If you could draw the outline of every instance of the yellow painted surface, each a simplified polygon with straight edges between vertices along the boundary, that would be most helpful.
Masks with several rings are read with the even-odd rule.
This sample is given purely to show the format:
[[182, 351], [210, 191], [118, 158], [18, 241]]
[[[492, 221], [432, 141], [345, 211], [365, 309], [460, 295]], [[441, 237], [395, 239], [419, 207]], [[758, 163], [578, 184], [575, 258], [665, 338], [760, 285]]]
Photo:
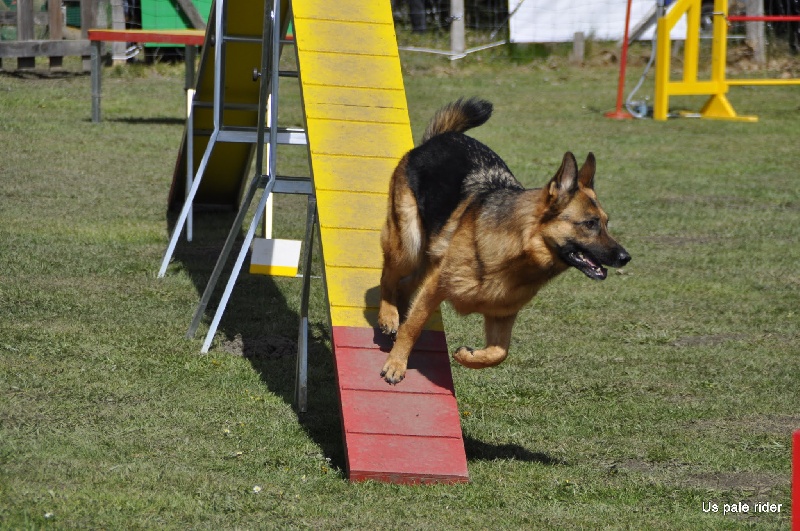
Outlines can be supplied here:
[[321, 228], [323, 241], [336, 242], [336, 245], [325, 246], [325, 263], [329, 266], [355, 268], [359, 267], [366, 268], [381, 269], [383, 264], [382, 252], [380, 242], [380, 230], [362, 230]]
[[407, 110], [389, 107], [361, 106], [323, 102], [312, 102], [305, 103], [305, 110], [307, 119], [381, 123], [408, 124]]
[[694, 82], [671, 82], [667, 90], [670, 96], [681, 95], [695, 95], [722, 94], [727, 92], [727, 87], [723, 84], [712, 81], [696, 81]]
[[338, 0], [334, 2], [330, 0], [297, 0], [293, 5], [295, 21], [302, 19], [320, 19], [389, 24], [393, 24], [392, 14], [387, 1], [377, 0]]
[[800, 85], [800, 79], [727, 79], [726, 83], [731, 86], [777, 86]]
[[299, 271], [297, 267], [258, 264], [251, 263], [249, 271], [252, 274], [256, 274], [272, 276], [276, 276], [295, 277]]
[[[336, 307], [332, 305], [331, 310], [331, 319], [333, 323], [338, 323], [339, 326], [348, 326], [373, 328], [377, 327], [377, 309], [369, 308]], [[430, 330], [443, 331], [444, 328], [440, 312], [436, 311], [426, 323], [425, 328]]]
[[308, 51], [362, 55], [379, 55], [392, 57], [396, 56], [396, 38], [393, 24], [378, 24], [370, 26], [370, 31], [361, 31], [365, 23], [347, 21], [310, 19], [304, 22], [304, 31], [310, 32], [304, 43], [304, 48]]
[[320, 222], [320, 226], [324, 228], [343, 228], [381, 230], [385, 219], [387, 195], [331, 191], [317, 191], [317, 199]]
[[[385, 221], [389, 181], [398, 161], [413, 145], [402, 76], [394, 31], [390, 2], [370, 0], [307, 0], [294, 3], [294, 24], [307, 129], [318, 209], [331, 319], [333, 326], [375, 327], [377, 323], [382, 256], [380, 246], [380, 231]], [[442, 330], [441, 316], [437, 313], [429, 321], [429, 328]]]
[[[354, 110], [362, 108], [369, 109], [376, 109], [387, 108], [405, 111], [405, 121], [408, 121], [408, 117], [405, 93], [402, 88], [391, 90], [371, 88], [362, 88], [331, 85], [314, 85], [306, 82], [303, 89], [304, 101], [306, 106], [315, 104], [332, 105], [340, 105], [350, 107]], [[306, 108], [306, 113], [310, 112]]]
[[340, 306], [357, 307], [367, 307], [378, 308], [380, 299], [379, 287], [381, 273], [381, 269], [351, 268], [336, 267], [326, 264], [326, 280], [330, 301]]
[[363, 158], [338, 155], [329, 155], [315, 154], [313, 162], [314, 166], [315, 184], [317, 191], [324, 190], [332, 190], [361, 192], [388, 193], [389, 179], [396, 166], [397, 160], [393, 158]]
[[755, 116], [741, 116], [737, 114], [730, 103], [724, 95], [712, 95], [701, 110], [700, 112], [703, 118], [749, 122], [754, 122], [759, 119]]
[[304, 57], [301, 73], [304, 83], [319, 85], [327, 85], [398, 90], [404, 88], [401, 75], [399, 57], [382, 56], [334, 54], [310, 51], [303, 51]]
[[307, 124], [310, 137], [314, 130], [314, 141], [310, 147], [312, 155], [319, 154], [346, 155], [356, 157], [379, 157], [392, 159], [396, 162], [413, 145], [409, 124], [387, 123], [373, 123], [308, 119]]

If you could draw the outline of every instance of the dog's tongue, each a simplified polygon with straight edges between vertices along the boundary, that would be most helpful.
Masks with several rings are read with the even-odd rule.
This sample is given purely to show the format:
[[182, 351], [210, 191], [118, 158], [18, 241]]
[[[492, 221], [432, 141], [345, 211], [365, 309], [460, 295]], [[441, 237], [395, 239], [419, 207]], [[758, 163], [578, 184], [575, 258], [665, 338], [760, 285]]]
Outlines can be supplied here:
[[574, 256], [583, 265], [580, 268], [588, 277], [599, 280], [604, 280], [607, 276], [607, 269], [595, 262], [584, 254], [578, 251]]

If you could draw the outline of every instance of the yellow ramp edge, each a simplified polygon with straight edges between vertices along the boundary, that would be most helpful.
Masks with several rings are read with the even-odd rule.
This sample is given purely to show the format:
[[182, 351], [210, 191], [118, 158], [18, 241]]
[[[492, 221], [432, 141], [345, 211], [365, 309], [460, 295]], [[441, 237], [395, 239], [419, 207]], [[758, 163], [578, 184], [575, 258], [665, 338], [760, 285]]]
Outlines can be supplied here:
[[[311, 163], [317, 200], [322, 246], [332, 326], [376, 327], [382, 259], [380, 233], [386, 216], [389, 180], [398, 161], [413, 145], [404, 86], [389, 1], [343, 0], [332, 4], [327, 0], [308, 0], [293, 3], [294, 26]], [[442, 330], [441, 316], [437, 312], [428, 323], [430, 329]]]

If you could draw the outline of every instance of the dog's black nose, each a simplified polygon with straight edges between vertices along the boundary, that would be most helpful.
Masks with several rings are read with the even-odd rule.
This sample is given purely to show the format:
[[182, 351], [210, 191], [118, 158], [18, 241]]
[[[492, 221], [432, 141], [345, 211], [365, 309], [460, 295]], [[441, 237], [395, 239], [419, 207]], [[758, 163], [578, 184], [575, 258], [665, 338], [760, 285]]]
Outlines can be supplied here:
[[622, 267], [626, 265], [631, 259], [631, 257], [627, 251], [623, 249], [619, 249], [621, 250], [618, 253], [617, 260], [619, 264], [618, 267]]

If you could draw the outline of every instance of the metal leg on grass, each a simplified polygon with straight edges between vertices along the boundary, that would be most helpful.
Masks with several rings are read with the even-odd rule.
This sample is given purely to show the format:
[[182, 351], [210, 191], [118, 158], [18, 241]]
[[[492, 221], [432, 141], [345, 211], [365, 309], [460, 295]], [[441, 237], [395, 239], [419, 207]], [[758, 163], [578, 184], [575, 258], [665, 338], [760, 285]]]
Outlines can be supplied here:
[[91, 50], [91, 81], [92, 103], [92, 122], [97, 123], [101, 122], [101, 77], [102, 79], [101, 51], [102, 41], [92, 41]]
[[[180, 235], [188, 217], [192, 209], [192, 205], [200, 184], [214, 145], [216, 141], [219, 131], [215, 130], [211, 136], [198, 169], [197, 175], [192, 183], [191, 188], [186, 196], [184, 204], [177, 221], [167, 249], [163, 258], [158, 274], [159, 278], [164, 276], [167, 268], [172, 257]], [[186, 140], [191, 142], [191, 139]]]
[[[271, 193], [275, 183], [275, 177], [271, 175], [269, 181], [264, 191], [260, 200], [255, 214], [250, 224], [243, 243], [224, 291], [201, 349], [201, 353], [207, 353], [209, 349], [237, 279], [244, 261], [264, 212], [266, 202]], [[208, 289], [213, 290], [213, 285], [210, 281]], [[198, 307], [199, 317], [202, 317], [202, 313]], [[248, 207], [244, 206], [242, 210], [246, 211]], [[235, 224], [233, 230], [238, 230]], [[197, 313], [194, 320], [198, 320]]]
[[[185, 89], [187, 101], [187, 121], [186, 144], [186, 155], [187, 159], [186, 168], [186, 197], [192, 186], [194, 171], [194, 134], [193, 111], [193, 104], [195, 92], [195, 73], [196, 47], [188, 44], [185, 48]], [[193, 207], [190, 207], [186, 223], [186, 241], [191, 242], [193, 238]]]
[[[246, 215], [258, 188], [260, 179], [256, 176], [251, 182], [246, 195], [239, 209], [211, 275], [194, 315], [187, 334], [187, 338], [193, 338], [199, 326], [208, 304], [238, 236]], [[267, 188], [271, 191], [272, 185]]]
[[301, 301], [297, 356], [295, 397], [298, 411], [304, 414], [307, 410], [308, 380], [308, 316], [313, 242], [316, 222], [316, 200], [315, 196], [309, 196], [308, 199], [305, 241], [306, 247], [303, 268], [303, 279]]

